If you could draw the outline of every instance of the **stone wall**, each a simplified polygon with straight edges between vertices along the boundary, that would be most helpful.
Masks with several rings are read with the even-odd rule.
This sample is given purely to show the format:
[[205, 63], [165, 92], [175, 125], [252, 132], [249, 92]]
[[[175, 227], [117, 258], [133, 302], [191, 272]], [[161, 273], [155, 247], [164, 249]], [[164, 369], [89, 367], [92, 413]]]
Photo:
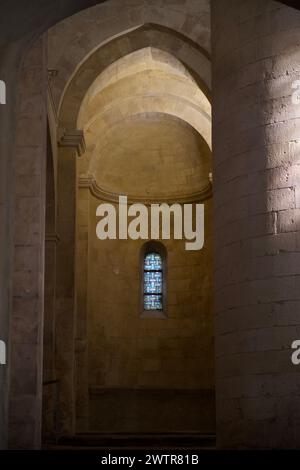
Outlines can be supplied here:
[[42, 372], [43, 360], [43, 322], [44, 300], [44, 251], [45, 229], [45, 203], [47, 122], [46, 97], [46, 57], [45, 38], [40, 38], [30, 49], [22, 66], [22, 84], [20, 88], [19, 113], [16, 141], [15, 180], [14, 223], [14, 246], [12, 292], [13, 299], [11, 321], [11, 357], [9, 435], [11, 448], [39, 448], [41, 441]]
[[277, 448], [300, 447], [299, 418], [299, 370], [291, 364], [291, 344], [299, 335], [300, 316], [299, 209], [299, 130], [300, 106], [292, 103], [293, 81], [299, 79], [300, 37], [300, 14], [276, 2], [255, 0], [228, 0], [225, 9], [223, 0], [212, 0], [213, 62], [213, 141], [214, 163], [214, 237], [216, 341], [217, 371], [217, 417], [218, 443], [219, 447], [250, 448]]
[[[1, 339], [5, 340], [7, 345], [8, 359], [7, 365], [0, 368], [0, 449], [7, 449], [8, 435], [8, 423], [9, 379], [11, 368], [10, 357], [10, 339], [12, 308], [12, 273], [13, 229], [14, 193], [15, 183], [13, 170], [16, 159], [16, 134], [19, 117], [19, 110], [18, 103], [19, 93], [22, 88], [23, 75], [21, 71], [22, 62], [32, 44], [32, 39], [36, 39], [52, 25], [75, 13], [98, 3], [98, 0], [82, 0], [41, 2], [37, 0], [32, 0], [28, 2], [5, 3], [1, 5], [0, 30], [0, 72], [1, 80], [5, 80], [7, 93], [7, 104], [0, 107], [0, 176], [1, 180], [0, 203], [0, 254], [0, 323]], [[29, 165], [34, 159], [33, 153], [26, 161]], [[35, 436], [33, 436], [32, 447], [36, 444]], [[39, 352], [37, 352], [37, 361], [39, 361]], [[23, 87], [23, 98], [26, 93]]]
[[[98, 431], [108, 431], [114, 415], [113, 431], [154, 431], [154, 425], [147, 418], [145, 408], [156, 417], [164, 407], [164, 418], [157, 420], [157, 431], [180, 431], [193, 430], [212, 431], [214, 427], [214, 415], [213, 392], [214, 386], [212, 301], [211, 294], [211, 202], [206, 201], [206, 232], [205, 249], [193, 252], [185, 251], [184, 241], [172, 240], [163, 241], [168, 253], [167, 269], [168, 301], [168, 319], [141, 318], [141, 288], [140, 253], [144, 241], [120, 240], [100, 241], [96, 236], [96, 207], [102, 202], [90, 195], [89, 204], [81, 204], [81, 209], [89, 210], [87, 317], [87, 323], [89, 384], [91, 393], [91, 427], [96, 426]], [[172, 389], [174, 393], [171, 401], [167, 398]], [[136, 396], [136, 403], [132, 410], [133, 396]], [[119, 397], [123, 389], [125, 393], [120, 402]], [[176, 412], [177, 406], [181, 407], [182, 414]]]
[[[14, 195], [12, 190], [14, 187], [14, 181], [12, 169], [15, 159], [16, 130], [18, 118], [17, 98], [21, 85], [22, 77], [19, 73], [22, 60], [31, 43], [32, 39], [36, 38], [51, 26], [81, 10], [102, 2], [102, 0], [62, 0], [49, 1], [31, 0], [27, 2], [12, 2], [1, 5], [0, 30], [0, 70], [1, 78], [7, 83], [7, 105], [2, 107], [0, 111], [0, 141], [1, 155], [0, 168], [1, 186], [0, 208], [1, 228], [0, 284], [1, 290], [0, 321], [1, 337], [6, 340], [9, 349], [10, 323], [12, 304], [11, 300], [12, 244], [13, 205]], [[8, 378], [10, 370], [10, 361], [7, 367], [0, 367], [0, 392], [1, 396], [0, 413], [0, 447], [5, 448], [7, 444], [7, 400], [9, 392]], [[203, 28], [198, 29], [198, 21], [192, 16], [185, 23], [185, 30], [195, 30], [195, 37], [203, 35]], [[204, 21], [206, 25], [204, 29], [208, 30], [208, 12], [204, 10]], [[194, 1], [186, 0], [190, 4], [199, 5], [198, 0]], [[176, 11], [179, 4], [174, 0], [174, 6]], [[32, 155], [27, 157], [26, 161], [31, 162]], [[174, 17], [181, 19], [175, 10]], [[60, 49], [65, 49], [59, 42]], [[102, 32], [102, 27], [96, 29]], [[107, 5], [112, 2], [106, 1]], [[39, 351], [36, 357], [39, 358]]]

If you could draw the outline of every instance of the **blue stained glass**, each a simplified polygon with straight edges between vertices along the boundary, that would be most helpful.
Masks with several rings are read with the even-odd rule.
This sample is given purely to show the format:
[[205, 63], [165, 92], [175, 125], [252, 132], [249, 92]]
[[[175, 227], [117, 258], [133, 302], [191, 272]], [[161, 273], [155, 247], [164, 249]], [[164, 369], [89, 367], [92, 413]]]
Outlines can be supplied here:
[[163, 310], [162, 300], [163, 302], [163, 281], [162, 262], [162, 258], [159, 254], [155, 253], [150, 253], [145, 256], [144, 265], [144, 310]]
[[162, 296], [160, 295], [147, 295], [145, 296], [144, 297], [144, 309], [147, 310], [162, 310]]
[[160, 255], [156, 253], [151, 253], [147, 255], [146, 254], [144, 266], [145, 271], [155, 271], [162, 270], [162, 259]]
[[162, 272], [145, 272], [144, 277], [144, 293], [147, 294], [161, 294], [162, 292]]

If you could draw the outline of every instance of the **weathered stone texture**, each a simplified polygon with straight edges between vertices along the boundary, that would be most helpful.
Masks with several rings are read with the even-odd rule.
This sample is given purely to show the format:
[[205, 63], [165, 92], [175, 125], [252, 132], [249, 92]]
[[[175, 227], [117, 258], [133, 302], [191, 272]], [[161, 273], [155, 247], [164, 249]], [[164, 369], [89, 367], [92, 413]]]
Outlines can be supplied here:
[[292, 103], [293, 81], [299, 79], [300, 14], [273, 1], [239, 0], [226, 2], [226, 9], [222, 0], [212, 0], [213, 67], [213, 134], [215, 206], [215, 287], [217, 386], [217, 417], [218, 443], [220, 447], [277, 448], [300, 447], [297, 411], [300, 403], [298, 393], [299, 374], [291, 362], [291, 344], [299, 335], [300, 317], [299, 313], [300, 289], [298, 189], [299, 181], [299, 130], [300, 106]]
[[45, 212], [46, 118], [46, 59], [44, 38], [40, 38], [29, 51], [22, 66], [22, 77], [20, 89], [19, 112], [16, 141], [16, 160], [15, 167], [16, 189], [14, 208], [14, 246], [12, 292], [13, 299], [12, 312], [10, 401], [9, 446], [16, 448], [39, 448], [41, 443], [42, 368], [43, 356], [43, 324]]

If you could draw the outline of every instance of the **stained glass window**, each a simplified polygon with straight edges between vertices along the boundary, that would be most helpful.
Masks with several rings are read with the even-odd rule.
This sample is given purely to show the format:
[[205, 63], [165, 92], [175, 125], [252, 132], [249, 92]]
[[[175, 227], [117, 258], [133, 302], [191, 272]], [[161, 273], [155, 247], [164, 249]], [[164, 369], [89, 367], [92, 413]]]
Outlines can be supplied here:
[[144, 262], [144, 310], [157, 310], [163, 310], [163, 267], [162, 258], [160, 254], [156, 253], [149, 253], [145, 255]]

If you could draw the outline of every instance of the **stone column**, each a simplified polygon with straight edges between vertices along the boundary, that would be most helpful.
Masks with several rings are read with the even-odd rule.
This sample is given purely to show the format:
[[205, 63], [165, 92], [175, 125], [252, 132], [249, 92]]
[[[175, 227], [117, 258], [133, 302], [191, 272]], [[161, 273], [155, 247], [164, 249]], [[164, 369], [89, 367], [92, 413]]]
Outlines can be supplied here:
[[57, 196], [58, 205], [57, 214], [57, 229], [59, 240], [57, 247], [56, 298], [56, 369], [59, 382], [60, 397], [59, 395], [59, 432], [63, 435], [72, 435], [75, 431], [75, 355], [76, 321], [75, 282], [75, 250], [76, 206], [76, 184], [77, 180], [76, 171], [76, 159], [84, 150], [85, 146], [82, 131], [64, 131], [60, 133], [58, 157]]
[[6, 85], [6, 104], [0, 104], [0, 340], [5, 342], [6, 348], [6, 365], [0, 365], [0, 450], [5, 449], [7, 445], [8, 410], [10, 355], [10, 341], [9, 337], [11, 306], [11, 272], [12, 238], [13, 198], [13, 171], [15, 135], [14, 124], [16, 101], [16, 94], [15, 84], [19, 77], [18, 70], [21, 54], [21, 45], [17, 43], [13, 45], [0, 41], [0, 79], [4, 81]]
[[10, 447], [20, 449], [38, 449], [41, 444], [42, 373], [43, 363], [43, 323], [44, 301], [44, 266], [46, 159], [47, 116], [46, 101], [46, 58], [44, 38], [40, 38], [27, 53], [23, 64], [19, 92], [19, 109], [16, 142], [14, 220], [13, 229], [14, 252], [12, 268], [12, 296], [11, 337], [9, 443]]
[[43, 380], [44, 384], [43, 389], [43, 438], [53, 437], [56, 433], [58, 404], [57, 402], [59, 389], [56, 381], [55, 360], [55, 299], [56, 277], [56, 247], [58, 242], [58, 238], [56, 234], [56, 212], [55, 185], [54, 164], [50, 136], [48, 135], [46, 198], [46, 228], [45, 251], [45, 283], [44, 306], [44, 339], [43, 350], [44, 354], [43, 361]]
[[85, 432], [89, 430], [89, 409], [88, 354], [87, 345], [88, 341], [87, 337], [88, 321], [88, 267], [89, 213], [89, 205], [90, 191], [89, 186], [85, 180], [80, 179], [77, 197], [76, 244], [76, 378], [77, 382], [76, 411], [76, 428], [77, 432]]
[[300, 336], [300, 105], [292, 103], [293, 82], [300, 79], [300, 13], [274, 1], [264, 0], [212, 0], [213, 72], [213, 143], [214, 165], [214, 239], [215, 247], [214, 272], [217, 378], [217, 415], [218, 447], [234, 448], [281, 448], [300, 447], [300, 368], [291, 364], [291, 343]]
[[12, 240], [13, 201], [14, 197], [13, 190], [13, 168], [15, 157], [16, 102], [19, 90], [20, 66], [24, 52], [27, 48], [32, 37], [40, 34], [49, 27], [82, 9], [97, 4], [99, 0], [75, 0], [64, 2], [53, 2], [42, 2], [36, 0], [29, 2], [13, 2], [15, 3], [1, 2], [0, 55], [0, 79], [6, 82], [7, 99], [6, 105], [0, 105], [0, 339], [6, 343], [7, 349], [7, 365], [0, 365], [0, 449], [5, 449], [7, 445], [9, 379], [10, 365], [10, 340], [9, 336], [11, 309], [11, 273], [12, 269], [11, 258], [13, 241]]
[[43, 362], [43, 437], [44, 440], [56, 436], [57, 428], [58, 399], [59, 385], [56, 378], [55, 361], [55, 332], [56, 328], [55, 319], [55, 298], [56, 276], [56, 247], [58, 242], [58, 238], [55, 233], [46, 233], [45, 250], [45, 285], [44, 308], [44, 340], [43, 349], [44, 353]]

